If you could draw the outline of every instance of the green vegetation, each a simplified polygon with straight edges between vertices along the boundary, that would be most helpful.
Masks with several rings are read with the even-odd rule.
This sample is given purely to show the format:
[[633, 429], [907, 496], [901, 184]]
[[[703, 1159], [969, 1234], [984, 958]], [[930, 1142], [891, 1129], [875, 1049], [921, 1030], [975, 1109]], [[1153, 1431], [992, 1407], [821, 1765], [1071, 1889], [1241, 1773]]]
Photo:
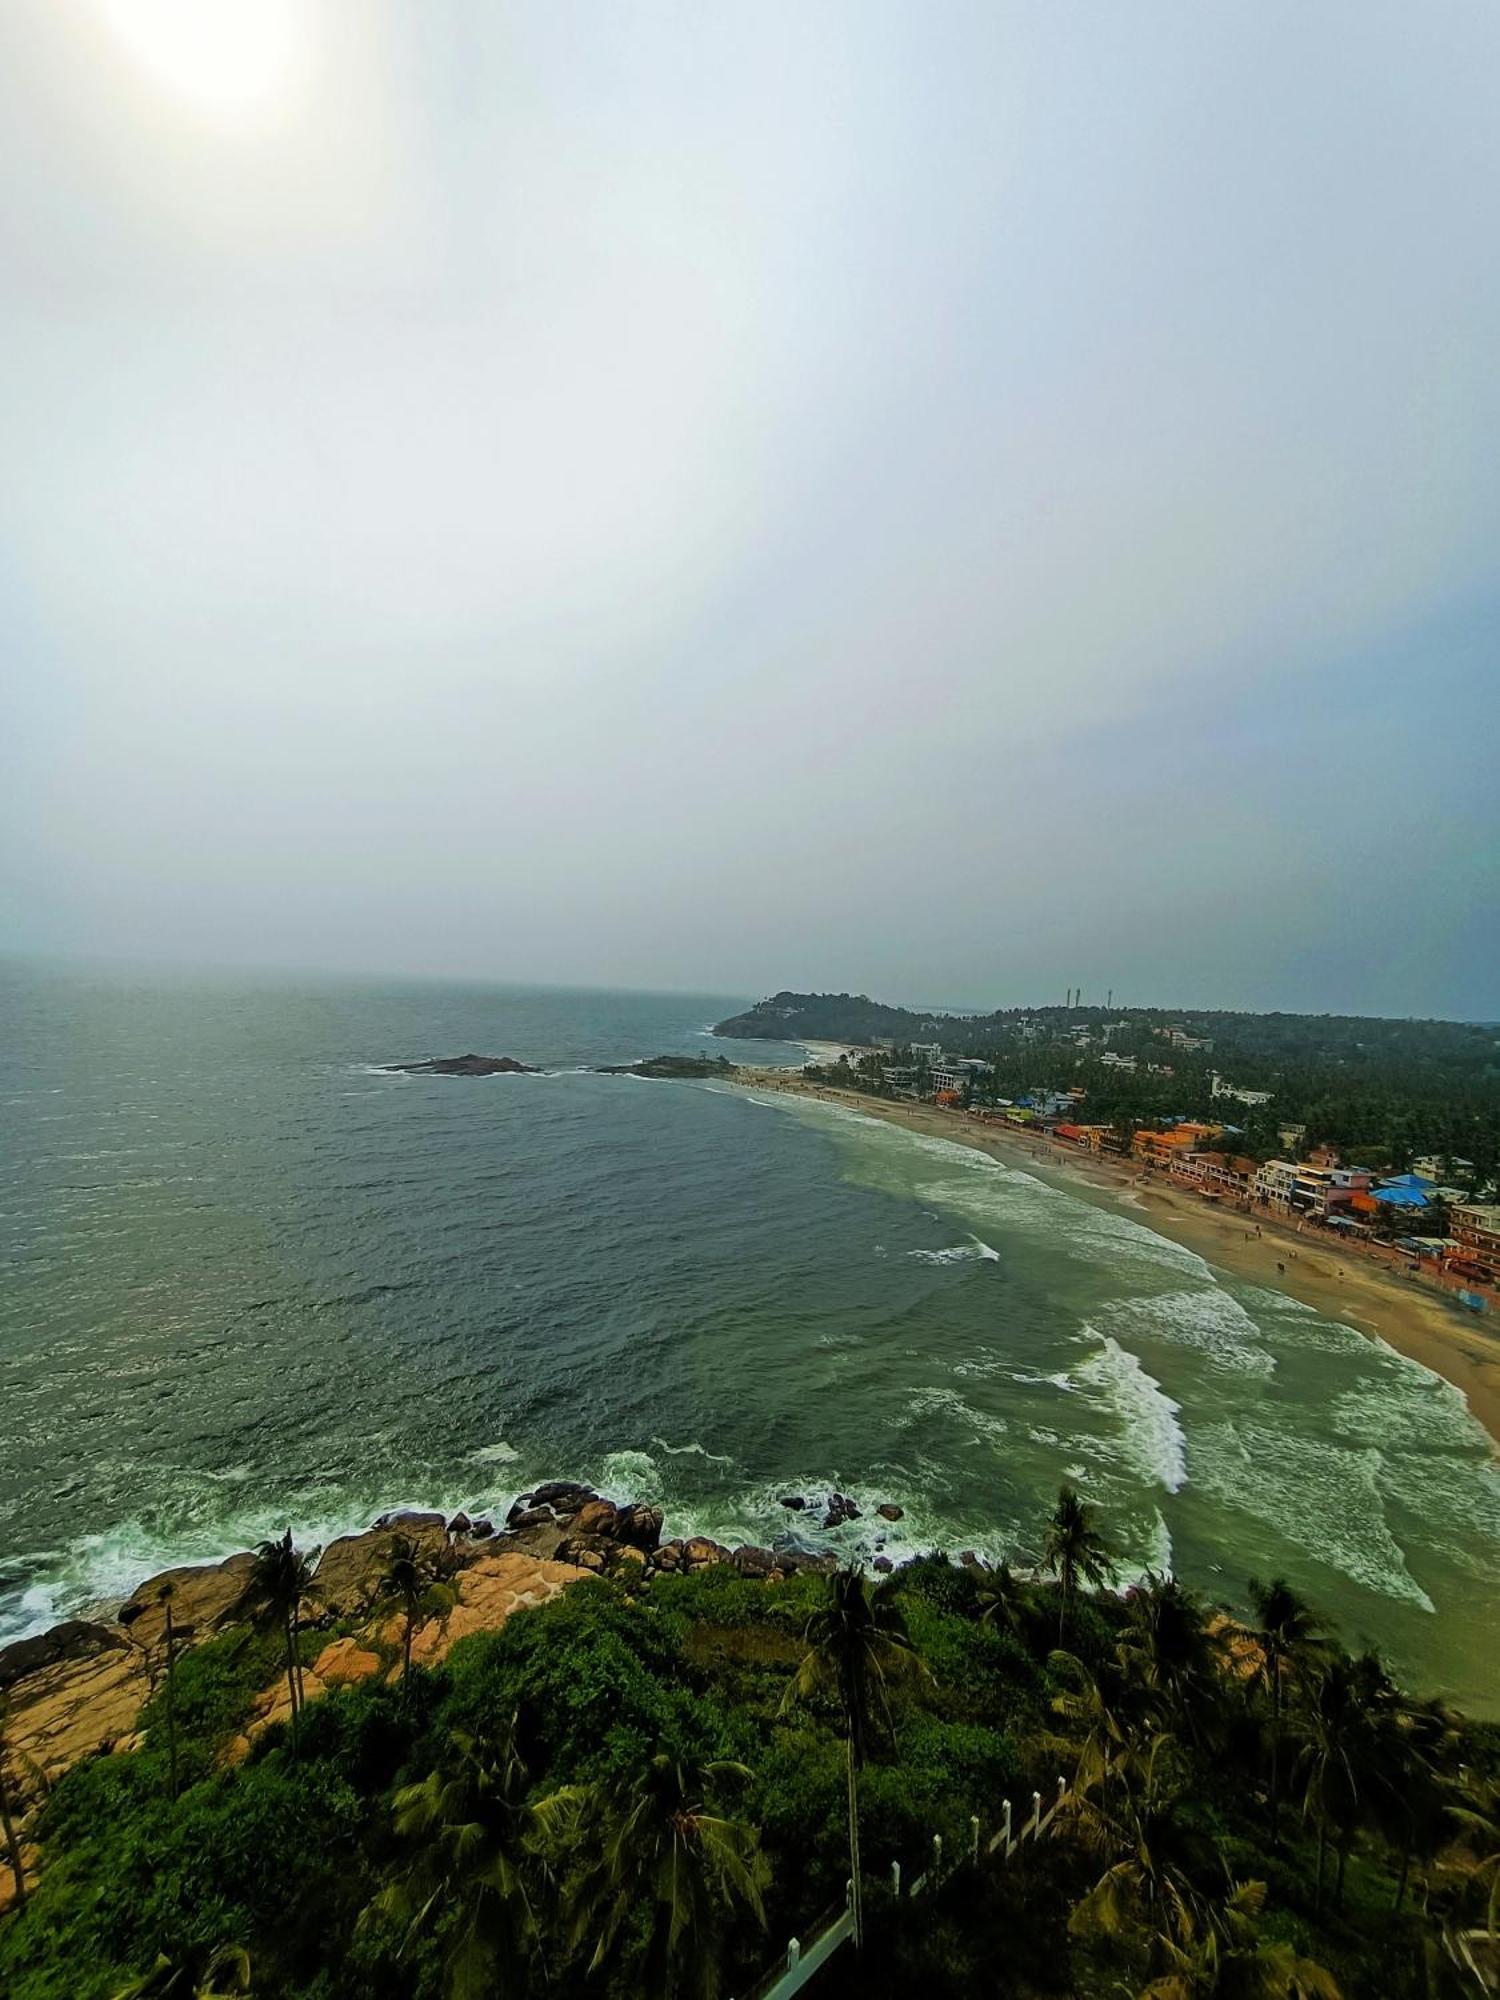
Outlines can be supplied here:
[[[296, 1731], [269, 1729], [238, 1767], [220, 1757], [252, 1701], [315, 1636], [287, 1631], [303, 1596], [258, 1591], [270, 1618], [186, 1650], [144, 1714], [144, 1747], [76, 1766], [42, 1812], [43, 1874], [25, 1907], [0, 1923], [0, 1989], [12, 2000], [112, 2000], [113, 1995], [245, 1992], [287, 2000], [560, 1994], [730, 1996], [842, 1902], [856, 1855], [864, 1945], [837, 1951], [810, 1990], [822, 1996], [1241, 1996], [1372, 1996], [1400, 2000], [1483, 1993], [1500, 1877], [1500, 1736], [1398, 1692], [1374, 1656], [1349, 1657], [1281, 1581], [1256, 1586], [1248, 1625], [1210, 1614], [1176, 1582], [1152, 1580], [1118, 1598], [1081, 1589], [1109, 1560], [1089, 1512], [1065, 1491], [1047, 1541], [1054, 1581], [923, 1558], [874, 1588], [855, 1572], [763, 1582], [722, 1566], [652, 1582], [584, 1578], [553, 1602], [457, 1644], [443, 1667], [365, 1683], [302, 1705]], [[1034, 1791], [1054, 1798], [1060, 1773], [1071, 1788], [1049, 1832], [1004, 1861], [972, 1854], [974, 1818], [988, 1840], [1009, 1797], [1019, 1828]], [[892, 1893], [892, 1862], [911, 1886], [938, 1835], [956, 1868], [919, 1900]], [[414, 1605], [424, 1578], [404, 1571], [392, 1589]]]
[[[717, 1027], [720, 1033], [744, 1038], [840, 1041], [906, 1051], [914, 1043], [940, 1043], [949, 1053], [982, 1058], [995, 1066], [978, 1095], [1014, 1099], [1032, 1091], [1081, 1087], [1088, 1093], [1078, 1115], [1125, 1131], [1171, 1117], [1223, 1119], [1243, 1129], [1235, 1149], [1259, 1159], [1282, 1151], [1277, 1132], [1289, 1123], [1306, 1125], [1308, 1145], [1330, 1143], [1356, 1163], [1400, 1171], [1421, 1154], [1470, 1163], [1442, 1176], [1467, 1190], [1491, 1180], [1500, 1166], [1500, 1029], [1494, 1024], [1146, 1008], [1052, 1007], [971, 1015], [934, 1014], [888, 1007], [861, 996], [781, 993]], [[1215, 1071], [1236, 1088], [1272, 1094], [1267, 1106], [1244, 1106], [1211, 1093]], [[1136, 1058], [1134, 1071], [1103, 1063], [1104, 1054]], [[1171, 1041], [1174, 1031], [1212, 1047], [1186, 1048]]]

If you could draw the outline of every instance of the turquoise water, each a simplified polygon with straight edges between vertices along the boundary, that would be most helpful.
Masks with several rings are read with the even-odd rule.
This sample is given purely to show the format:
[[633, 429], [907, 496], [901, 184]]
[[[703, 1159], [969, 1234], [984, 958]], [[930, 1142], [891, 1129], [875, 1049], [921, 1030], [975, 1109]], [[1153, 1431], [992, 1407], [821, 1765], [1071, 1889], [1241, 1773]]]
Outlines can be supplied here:
[[[535, 1477], [584, 1476], [619, 1494], [662, 1499], [674, 1528], [763, 1541], [795, 1527], [778, 1496], [837, 1488], [908, 1510], [894, 1528], [867, 1517], [825, 1539], [841, 1549], [1030, 1551], [1060, 1479], [1075, 1478], [1105, 1511], [1128, 1570], [1170, 1566], [1213, 1596], [1234, 1599], [1248, 1574], [1285, 1571], [1353, 1638], [1371, 1638], [1415, 1684], [1500, 1711], [1492, 1644], [1500, 1619], [1500, 1476], [1484, 1436], [1453, 1389], [1351, 1328], [1227, 1275], [1142, 1226], [1125, 1200], [1081, 1195], [960, 1147], [812, 1102], [590, 1074], [581, 1066], [675, 1049], [796, 1062], [801, 1050], [715, 1044], [703, 1030], [746, 999], [65, 972], [9, 966], [0, 973], [0, 1630], [7, 1638], [122, 1589], [171, 1560], [215, 1557], [287, 1522], [315, 1542], [399, 1503], [501, 1508]], [[476, 1080], [382, 1075], [379, 1064], [471, 1049], [547, 1064], [547, 1075]]]

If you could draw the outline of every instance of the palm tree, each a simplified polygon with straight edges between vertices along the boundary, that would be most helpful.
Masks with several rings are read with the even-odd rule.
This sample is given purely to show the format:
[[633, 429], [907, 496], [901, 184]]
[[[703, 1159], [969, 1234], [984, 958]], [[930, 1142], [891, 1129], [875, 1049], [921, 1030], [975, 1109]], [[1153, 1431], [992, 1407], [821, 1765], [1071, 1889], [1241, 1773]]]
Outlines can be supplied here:
[[997, 1569], [985, 1572], [978, 1581], [977, 1599], [980, 1609], [980, 1622], [1000, 1627], [1014, 1634], [1020, 1634], [1031, 1606], [1024, 1587], [1014, 1575], [1007, 1562], [1002, 1560]]
[[1053, 1712], [1065, 1721], [1069, 1743], [1077, 1746], [1073, 1791], [1083, 1795], [1096, 1788], [1106, 1810], [1111, 1804], [1111, 1790], [1117, 1779], [1143, 1778], [1159, 1738], [1150, 1733], [1144, 1707], [1145, 1689], [1136, 1677], [1107, 1664], [1097, 1677], [1072, 1654], [1056, 1650], [1049, 1659], [1049, 1672], [1059, 1687], [1051, 1702]]
[[1129, 1593], [1126, 1627], [1116, 1649], [1126, 1679], [1137, 1681], [1148, 1693], [1160, 1723], [1194, 1742], [1200, 1741], [1202, 1721], [1218, 1702], [1220, 1651], [1205, 1622], [1200, 1604], [1174, 1579], [1149, 1576], [1145, 1585]]
[[7, 1710], [0, 1706], [0, 1832], [4, 1839], [7, 1860], [14, 1880], [16, 1908], [23, 1909], [27, 1900], [27, 1888], [19, 1838], [14, 1819], [7, 1769], [8, 1746], [5, 1729]]
[[787, 1690], [782, 1706], [820, 1691], [832, 1692], [841, 1709], [845, 1729], [852, 1916], [857, 1947], [863, 1939], [862, 1886], [859, 1853], [858, 1771], [863, 1767], [878, 1722], [894, 1737], [889, 1690], [930, 1676], [911, 1644], [890, 1583], [867, 1594], [863, 1572], [853, 1565], [831, 1576], [829, 1602], [809, 1616], [804, 1635], [810, 1647]]
[[1373, 1751], [1369, 1679], [1359, 1664], [1335, 1657], [1314, 1682], [1299, 1720], [1300, 1750], [1298, 1767], [1304, 1781], [1304, 1811], [1313, 1810], [1319, 1823], [1315, 1907], [1320, 1909], [1328, 1829], [1336, 1829], [1338, 1850], [1336, 1900], [1342, 1905], [1344, 1871], [1349, 1846], [1366, 1806], [1368, 1792], [1379, 1779], [1378, 1755]]
[[555, 1848], [591, 1850], [590, 1858], [574, 1872], [568, 1895], [573, 1945], [594, 1939], [588, 1972], [601, 1970], [627, 1932], [639, 1937], [643, 1910], [647, 1937], [640, 1989], [671, 1997], [690, 1990], [698, 2000], [717, 2000], [723, 1954], [716, 1944], [726, 1923], [742, 1908], [764, 1928], [763, 1893], [770, 1878], [756, 1828], [711, 1809], [708, 1800], [727, 1785], [744, 1783], [752, 1775], [744, 1765], [717, 1761], [700, 1766], [684, 1758], [659, 1753], [630, 1782], [600, 1791], [569, 1789], [542, 1802], [537, 1812]]
[[1283, 1715], [1287, 1684], [1317, 1658], [1326, 1644], [1314, 1613], [1283, 1578], [1275, 1577], [1268, 1584], [1252, 1578], [1248, 1587], [1255, 1612], [1255, 1621], [1236, 1629], [1256, 1646], [1258, 1657], [1256, 1679], [1269, 1696], [1271, 1707], [1270, 1749], [1271, 1765], [1269, 1801], [1270, 1833], [1273, 1850], [1278, 1844]]
[[1159, 1934], [1155, 1942], [1168, 1970], [1143, 1989], [1137, 2000], [1342, 2000], [1340, 1989], [1326, 1967], [1298, 1955], [1292, 1946], [1282, 1943], [1266, 1944], [1259, 1939], [1256, 1922], [1265, 1904], [1266, 1884], [1258, 1881], [1233, 1884], [1227, 1898], [1202, 1921], [1192, 1921], [1184, 1935]]
[[175, 1675], [178, 1633], [174, 1623], [172, 1601], [175, 1587], [169, 1582], [163, 1584], [158, 1594], [158, 1600], [164, 1607], [163, 1641], [165, 1670], [164, 1685], [164, 1701], [169, 1763], [169, 1797], [175, 1801], [178, 1791], [178, 1750], [175, 1708]]
[[1106, 1858], [1105, 1871], [1073, 1911], [1068, 1924], [1073, 1932], [1122, 1936], [1144, 1929], [1154, 1936], [1166, 1936], [1184, 1945], [1193, 1938], [1206, 1906], [1199, 1884], [1215, 1863], [1207, 1843], [1188, 1827], [1179, 1811], [1184, 1773], [1182, 1751], [1169, 1737], [1161, 1737], [1153, 1745], [1136, 1783], [1119, 1792], [1113, 1804], [1105, 1799], [1102, 1786], [1070, 1794], [1081, 1846]]
[[492, 1993], [504, 1967], [537, 1944], [539, 1927], [527, 1885], [526, 1846], [534, 1817], [524, 1801], [530, 1779], [518, 1741], [518, 1720], [514, 1715], [505, 1731], [494, 1740], [453, 1732], [457, 1768], [433, 1773], [396, 1793], [393, 1822], [398, 1835], [419, 1849], [408, 1871], [373, 1900], [370, 1910], [406, 1920], [405, 1951], [430, 1922], [447, 1910], [457, 1909], [456, 1934], [444, 1965], [445, 1991], [463, 2000]]
[[269, 1629], [280, 1629], [284, 1643], [293, 1754], [297, 1753], [300, 1714], [303, 1703], [303, 1684], [298, 1652], [298, 1635], [302, 1605], [315, 1594], [311, 1562], [295, 1548], [290, 1526], [281, 1540], [270, 1539], [259, 1544], [253, 1568], [238, 1604], [241, 1612]]
[[1094, 1525], [1094, 1511], [1082, 1502], [1075, 1488], [1065, 1485], [1060, 1489], [1058, 1505], [1047, 1527], [1042, 1556], [1042, 1567], [1059, 1578], [1061, 1589], [1058, 1636], [1059, 1646], [1063, 1641], [1070, 1601], [1079, 1580], [1097, 1590], [1114, 1574], [1110, 1548]]
[[434, 1579], [435, 1569], [415, 1538], [397, 1534], [390, 1543], [387, 1567], [380, 1580], [379, 1589], [382, 1595], [393, 1596], [400, 1600], [404, 1615], [402, 1650], [402, 1703], [407, 1702], [410, 1679], [411, 1652], [417, 1613], [424, 1593]]
[[195, 1954], [195, 1962], [177, 1964], [162, 1954], [149, 1972], [119, 1991], [113, 2000], [228, 2000], [228, 1996], [249, 1995], [252, 1970], [248, 1954], [237, 1946], [220, 1946], [205, 1957]]

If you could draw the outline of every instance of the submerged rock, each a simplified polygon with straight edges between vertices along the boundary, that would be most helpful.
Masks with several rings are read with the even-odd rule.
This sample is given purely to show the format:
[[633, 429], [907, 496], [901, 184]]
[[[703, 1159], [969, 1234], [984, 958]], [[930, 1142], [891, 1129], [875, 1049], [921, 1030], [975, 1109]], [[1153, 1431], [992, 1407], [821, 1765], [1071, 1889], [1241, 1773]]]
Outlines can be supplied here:
[[830, 1497], [823, 1525], [827, 1530], [861, 1518], [861, 1510], [854, 1500], [842, 1494], [835, 1492]]
[[887, 1502], [879, 1505], [875, 1511], [883, 1519], [890, 1522], [896, 1522], [904, 1518], [904, 1509], [898, 1504]]

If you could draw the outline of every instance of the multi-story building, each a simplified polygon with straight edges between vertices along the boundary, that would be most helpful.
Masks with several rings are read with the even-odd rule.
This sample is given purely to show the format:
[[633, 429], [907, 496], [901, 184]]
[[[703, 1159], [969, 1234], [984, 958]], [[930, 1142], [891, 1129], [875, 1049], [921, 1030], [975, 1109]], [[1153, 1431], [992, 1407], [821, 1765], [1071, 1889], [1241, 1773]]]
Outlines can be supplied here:
[[1449, 1212], [1449, 1229], [1456, 1246], [1453, 1257], [1487, 1282], [1500, 1284], [1500, 1205], [1467, 1203], [1454, 1205]]
[[1292, 1197], [1297, 1171], [1295, 1163], [1282, 1160], [1271, 1160], [1261, 1164], [1253, 1176], [1250, 1191], [1253, 1199], [1263, 1203], [1277, 1213], [1286, 1214], [1291, 1212]]
[[1134, 1074], [1137, 1068], [1137, 1058], [1133, 1055], [1126, 1056], [1113, 1051], [1106, 1050], [1100, 1058], [1102, 1065], [1127, 1074]]
[[1232, 1100], [1248, 1107], [1255, 1107], [1269, 1103], [1273, 1096], [1272, 1092], [1254, 1090], [1231, 1084], [1214, 1071], [1210, 1076], [1211, 1096], [1216, 1099], [1222, 1098]]

